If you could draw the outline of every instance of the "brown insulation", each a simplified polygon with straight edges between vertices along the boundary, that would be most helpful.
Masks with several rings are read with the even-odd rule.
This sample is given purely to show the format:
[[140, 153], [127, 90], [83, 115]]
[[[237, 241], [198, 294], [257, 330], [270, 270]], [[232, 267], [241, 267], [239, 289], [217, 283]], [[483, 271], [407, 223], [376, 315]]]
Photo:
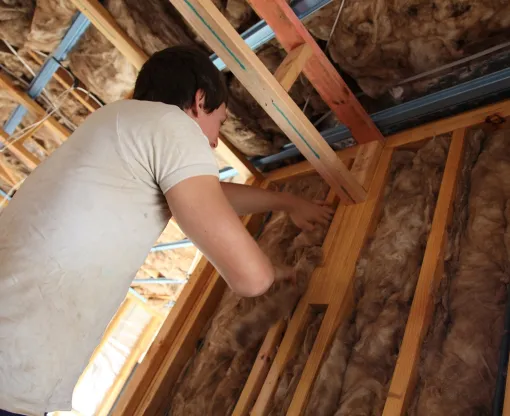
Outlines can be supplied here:
[[[213, 318], [202, 347], [190, 361], [175, 389], [169, 402], [170, 414], [174, 416], [181, 415], [191, 416], [196, 415], [226, 415], [231, 413], [248, 376], [261, 343], [271, 325], [279, 319], [290, 315], [297, 301], [306, 288], [309, 279], [313, 270], [321, 259], [321, 244], [326, 231], [322, 226], [311, 232], [301, 232], [285, 213], [275, 213], [267, 224], [259, 240], [260, 246], [270, 257], [274, 264], [284, 264], [295, 267], [297, 275], [297, 284], [285, 282], [274, 285], [267, 294], [257, 298], [242, 298], [227, 290]], [[285, 189], [310, 199], [325, 199], [327, 187], [318, 177], [309, 177], [293, 181], [286, 185]]]
[[[491, 410], [496, 378], [499, 345], [501, 340], [508, 279], [509, 253], [510, 244], [508, 226], [510, 215], [509, 203], [510, 195], [510, 130], [495, 133], [485, 141], [483, 150], [471, 173], [467, 214], [461, 210], [458, 219], [460, 232], [452, 251], [453, 264], [445, 268], [446, 274], [442, 289], [442, 296], [436, 310], [433, 328], [424, 347], [422, 364], [420, 370], [421, 382], [411, 414], [437, 416], [441, 415], [462, 416], [491, 414]], [[454, 260], [457, 251], [458, 261]]]
[[[502, 0], [437, 0], [433, 1], [413, 0], [408, 1], [362, 0], [346, 0], [329, 49], [332, 58], [340, 67], [354, 77], [363, 90], [369, 95], [374, 97], [381, 94], [398, 81], [464, 57], [472, 44], [479, 43], [478, 48], [483, 49], [483, 41], [497, 35], [506, 33], [505, 38], [509, 40], [508, 30], [510, 26], [510, 2]], [[341, 0], [334, 0], [339, 5]]]
[[313, 313], [305, 326], [305, 330], [303, 335], [298, 343], [300, 346], [298, 352], [287, 364], [281, 377], [271, 404], [269, 416], [285, 416], [289, 408], [302, 373], [312, 349], [320, 328], [324, 314], [322, 313]]
[[351, 320], [341, 325], [317, 377], [307, 409], [307, 414], [314, 415], [360, 416], [381, 414], [387, 390], [393, 371], [422, 260], [448, 150], [449, 141], [448, 137], [439, 137], [430, 141], [416, 153], [397, 151], [392, 162], [392, 175], [386, 188], [382, 215], [374, 234], [363, 250], [354, 276], [355, 306]]
[[37, 5], [31, 24], [30, 31], [27, 38], [27, 42], [23, 45], [28, 49], [38, 50], [50, 53], [58, 46], [72, 20], [73, 15], [77, 12], [71, 0], [46, 0], [44, 1], [37, 1]]
[[0, 0], [0, 38], [6, 40], [13, 45], [18, 46], [22, 46], [28, 34], [35, 7], [35, 0]]

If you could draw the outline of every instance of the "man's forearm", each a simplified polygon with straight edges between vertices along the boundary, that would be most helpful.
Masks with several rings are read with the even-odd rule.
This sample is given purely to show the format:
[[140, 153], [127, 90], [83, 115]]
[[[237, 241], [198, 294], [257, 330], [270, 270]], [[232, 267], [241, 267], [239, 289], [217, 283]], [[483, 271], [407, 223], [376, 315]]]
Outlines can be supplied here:
[[292, 194], [272, 191], [244, 185], [228, 183], [221, 183], [222, 188], [228, 200], [238, 215], [245, 215], [262, 212], [283, 210], [281, 211], [287, 211], [291, 208], [295, 198]]

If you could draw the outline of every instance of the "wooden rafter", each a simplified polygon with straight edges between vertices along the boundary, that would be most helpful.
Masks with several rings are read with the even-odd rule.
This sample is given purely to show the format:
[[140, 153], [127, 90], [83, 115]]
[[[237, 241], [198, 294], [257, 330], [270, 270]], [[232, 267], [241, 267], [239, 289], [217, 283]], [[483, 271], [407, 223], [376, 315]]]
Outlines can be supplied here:
[[141, 356], [148, 348], [155, 334], [159, 327], [160, 323], [157, 318], [152, 317], [149, 322], [143, 330], [135, 344], [131, 349], [127, 357], [113, 383], [104, 397], [98, 409], [95, 414], [98, 416], [108, 416], [110, 411], [124, 386]]
[[347, 202], [358, 202], [364, 200], [366, 192], [350, 173], [343, 163], [338, 159], [332, 149], [283, 88], [222, 14], [218, 10], [210, 0], [170, 0], [185, 19], [207, 43], [223, 60], [234, 74], [268, 114], [336, 192], [340, 196]]
[[[203, 318], [214, 311], [226, 285], [205, 257], [202, 257], [199, 263], [193, 272], [187, 284], [147, 353], [146, 357], [133, 376], [131, 382], [127, 385], [124, 393], [113, 410], [113, 416], [156, 414], [161, 403], [160, 398], [156, 397], [158, 392], [163, 391], [165, 387], [176, 379], [180, 371], [193, 351], [192, 347], [198, 338], [202, 327], [208, 318]], [[252, 233], [259, 228], [262, 215], [248, 215], [242, 221]], [[265, 181], [261, 183], [256, 181], [253, 185], [265, 188], [269, 187], [269, 182]]]
[[24, 164], [25, 164], [28, 169], [32, 170], [36, 168], [40, 162], [40, 161], [36, 156], [26, 149], [21, 141], [17, 141], [13, 143], [9, 143], [9, 135], [2, 129], [0, 129], [0, 142], [5, 146], [7, 146], [9, 151]]
[[12, 187], [16, 184], [17, 180], [16, 176], [13, 171], [11, 167], [7, 162], [4, 155], [0, 153], [0, 179], [1, 179], [7, 184]]
[[305, 64], [303, 72], [325, 102], [342, 123], [347, 126], [358, 143], [365, 143], [376, 140], [383, 141], [383, 137], [369, 116], [345, 83], [335, 68], [315, 41], [306, 28], [293, 11], [286, 0], [247, 0], [258, 15], [268, 23], [275, 33], [276, 37], [288, 53], [306, 43], [311, 49], [312, 55]]
[[256, 169], [251, 162], [249, 162], [243, 154], [226, 138], [220, 133], [217, 150], [222, 159], [224, 159], [232, 168], [236, 169], [243, 179], [243, 183], [252, 177], [258, 180], [263, 180], [264, 178], [261, 172]]
[[307, 62], [310, 58], [312, 54], [312, 49], [307, 43], [303, 43], [290, 51], [279, 66], [274, 75], [276, 79], [286, 91], [289, 91], [303, 70]]
[[465, 112], [454, 116], [448, 117], [435, 121], [392, 135], [387, 138], [386, 146], [393, 147], [399, 147], [411, 143], [420, 141], [424, 139], [451, 132], [455, 130], [472, 126], [483, 123], [489, 120], [493, 117], [501, 118], [505, 119], [510, 117], [510, 100], [506, 100], [498, 103], [489, 105]]
[[[10, 76], [3, 71], [0, 71], [0, 88], [5, 89], [16, 102], [24, 107], [39, 119], [46, 117], [46, 110], [41, 106], [27, 94], [14, 85], [13, 80]], [[67, 140], [71, 133], [67, 128], [60, 123], [53, 117], [49, 115], [44, 122], [44, 125], [58, 137], [63, 141]]]
[[126, 33], [118, 24], [108, 11], [96, 0], [72, 0], [74, 4], [92, 23], [128, 60], [136, 69], [140, 70], [148, 58], [148, 56]]

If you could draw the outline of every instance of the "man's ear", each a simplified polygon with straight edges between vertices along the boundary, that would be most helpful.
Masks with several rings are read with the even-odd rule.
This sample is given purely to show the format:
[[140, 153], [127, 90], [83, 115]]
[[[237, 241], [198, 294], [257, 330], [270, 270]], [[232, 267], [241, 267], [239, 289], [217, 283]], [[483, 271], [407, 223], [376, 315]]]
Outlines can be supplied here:
[[199, 114], [204, 112], [205, 98], [205, 94], [203, 90], [199, 89], [200, 90], [197, 90], [195, 94], [195, 98], [194, 102], [192, 106], [192, 110], [195, 116], [198, 116]]

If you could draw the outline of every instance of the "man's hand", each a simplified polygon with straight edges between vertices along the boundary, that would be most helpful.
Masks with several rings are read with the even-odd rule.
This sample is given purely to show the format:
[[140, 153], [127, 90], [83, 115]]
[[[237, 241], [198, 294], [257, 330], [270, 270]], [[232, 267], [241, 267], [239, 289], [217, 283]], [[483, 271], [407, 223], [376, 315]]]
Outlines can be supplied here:
[[306, 230], [311, 231], [316, 223], [327, 225], [333, 214], [333, 210], [322, 202], [310, 202], [293, 194], [284, 192], [276, 192], [249, 186], [229, 183], [221, 183], [221, 186], [229, 202], [236, 211], [238, 215], [243, 215], [261, 212], [274, 211], [284, 211], [290, 214], [292, 221], [299, 227]]
[[328, 225], [334, 213], [333, 209], [325, 204], [323, 201], [317, 201], [311, 202], [298, 197], [292, 196], [292, 201], [290, 202], [288, 212], [295, 225], [306, 231], [313, 231], [315, 224]]

